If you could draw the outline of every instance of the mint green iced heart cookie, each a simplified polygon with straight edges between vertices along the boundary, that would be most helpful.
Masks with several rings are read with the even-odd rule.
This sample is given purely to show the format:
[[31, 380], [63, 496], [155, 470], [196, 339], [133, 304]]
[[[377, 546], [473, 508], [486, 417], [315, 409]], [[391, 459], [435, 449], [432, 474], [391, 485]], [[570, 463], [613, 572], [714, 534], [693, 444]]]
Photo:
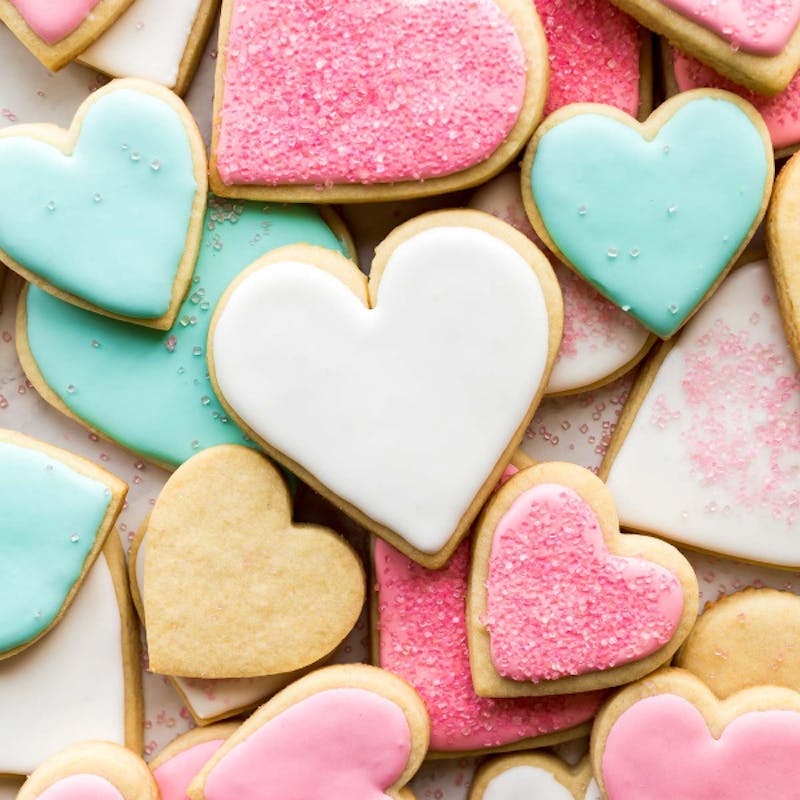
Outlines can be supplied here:
[[732, 94], [703, 90], [680, 95], [664, 104], [642, 128], [625, 122], [620, 112], [597, 105], [574, 113], [570, 107], [561, 110], [531, 143], [524, 173], [531, 183], [523, 187], [531, 219], [539, 234], [599, 291], [662, 338], [670, 337], [694, 311], [750, 238], [763, 214], [772, 184], [773, 170], [770, 139], [756, 111]]
[[141, 81], [116, 81], [91, 96], [80, 109], [69, 132], [43, 125], [12, 127], [0, 134], [0, 257], [30, 281], [76, 304], [164, 329], [169, 326], [186, 291], [196, 256], [206, 195], [205, 154], [198, 130], [181, 101], [168, 91]]

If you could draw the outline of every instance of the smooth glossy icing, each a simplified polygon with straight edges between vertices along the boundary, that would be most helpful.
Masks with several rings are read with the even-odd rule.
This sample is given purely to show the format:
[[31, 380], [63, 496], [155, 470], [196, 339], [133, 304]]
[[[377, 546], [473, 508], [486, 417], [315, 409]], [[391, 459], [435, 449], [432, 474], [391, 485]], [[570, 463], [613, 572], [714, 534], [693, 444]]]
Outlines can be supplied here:
[[106, 779], [98, 775], [90, 774], [75, 774], [59, 779], [49, 786], [38, 796], [38, 800], [124, 800], [123, 795], [116, 786]]
[[800, 567], [800, 484], [800, 375], [785, 336], [767, 262], [761, 261], [735, 270], [687, 327], [665, 359], [611, 467], [607, 484], [614, 497], [623, 528], [651, 531], [686, 545], [747, 560]]
[[55, 45], [77, 29], [89, 16], [101, 0], [51, 0], [10, 0], [11, 4], [16, 8], [33, 32], [48, 44]]
[[608, 735], [602, 757], [602, 773], [608, 800], [674, 800], [680, 798], [719, 800], [740, 800], [744, 798], [770, 798], [774, 800], [795, 800], [800, 780], [800, 761], [796, 758], [800, 747], [800, 713], [775, 709], [742, 714], [727, 725], [718, 740], [713, 738], [702, 715], [688, 700], [674, 694], [664, 694], [640, 700], [626, 710], [614, 723]]
[[179, 264], [183, 256], [197, 187], [189, 138], [180, 116], [168, 103], [146, 92], [123, 88], [106, 94], [90, 107], [71, 155], [28, 135], [0, 138], [0, 247], [14, 260], [55, 287], [114, 314], [140, 319], [161, 317], [169, 307]]
[[688, 19], [709, 29], [714, 33], [729, 42], [734, 50], [766, 56], [780, 55], [794, 33], [800, 19], [800, 2], [796, 0], [660, 0], [663, 4], [683, 15]]
[[3, 723], [0, 727], [0, 772], [5, 774], [28, 775], [43, 761], [66, 747], [82, 740], [105, 740], [125, 744], [126, 694], [123, 667], [123, 632], [114, 584], [105, 557], [101, 555], [89, 572], [79, 592], [59, 623], [40, 642], [12, 658], [0, 661], [0, 706], [3, 710]]
[[207, 775], [203, 789], [206, 800], [258, 800], [264, 797], [265, 787], [277, 798], [358, 798], [362, 800], [389, 800], [384, 790], [400, 779], [411, 753], [411, 734], [403, 709], [385, 697], [362, 689], [338, 688], [321, 691], [302, 700], [268, 721], [223, 756]]
[[572, 792], [564, 786], [548, 771], [539, 767], [520, 765], [506, 770], [491, 780], [486, 787], [482, 796], [482, 800], [574, 800]]
[[0, 531], [0, 652], [11, 650], [32, 640], [51, 625], [60, 612], [68, 595], [83, 572], [86, 559], [93, 547], [111, 501], [111, 490], [103, 483], [80, 474], [62, 462], [52, 458], [41, 451], [4, 442], [0, 444], [0, 505], [3, 521]]
[[176, 85], [180, 64], [201, 5], [202, 0], [136, 0], [131, 7], [107, 30], [80, 55], [81, 62], [108, 74], [120, 77], [134, 77], [156, 82], [171, 88]]
[[435, 553], [444, 547], [516, 431], [538, 389], [548, 356], [549, 321], [544, 296], [535, 272], [515, 249], [498, 237], [473, 227], [430, 228], [403, 241], [390, 256], [380, 282], [376, 307], [370, 310], [335, 276], [307, 263], [279, 262], [251, 274], [234, 289], [218, 316], [212, 345], [217, 385], [230, 407], [262, 438], [313, 474], [325, 486], [424, 553]]
[[767, 175], [767, 162], [763, 140], [757, 128], [739, 107], [724, 99], [698, 98], [683, 105], [649, 142], [630, 126], [595, 113], [576, 114], [550, 129], [539, 142], [531, 173], [533, 195], [546, 228], [563, 254], [596, 288], [662, 338], [672, 335], [695, 309], [736, 252], [760, 211]]
[[432, 178], [457, 172], [484, 161], [501, 145], [517, 121], [524, 99], [526, 84], [526, 57], [513, 24], [493, 0], [428, 0], [422, 4], [416, 0], [341, 0], [335, 4], [310, 4], [304, 0], [236, 0], [232, 4], [216, 160], [224, 184], [290, 184], [377, 183]]
[[413, 562], [384, 542], [376, 540], [374, 559], [379, 611], [380, 665], [408, 681], [422, 697], [431, 719], [431, 749], [435, 751], [456, 752], [498, 747], [573, 727], [591, 719], [604, 697], [600, 692], [538, 698], [494, 699], [478, 697], [474, 692], [470, 668], [465, 615], [469, 553], [469, 542], [462, 543], [443, 570], [428, 570]]
[[217, 739], [200, 743], [184, 750], [163, 763], [153, 771], [153, 776], [158, 786], [161, 800], [186, 800], [186, 790], [194, 778], [211, 757], [224, 743], [225, 739]]
[[28, 340], [33, 357], [45, 381], [75, 415], [110, 438], [148, 458], [170, 466], [177, 466], [199, 449], [222, 443], [243, 443], [243, 434], [218, 403], [209, 380], [205, 355], [210, 319], [217, 301], [232, 280], [257, 257], [277, 247], [302, 241], [340, 250], [344, 248], [313, 207], [221, 202], [212, 197], [209, 201], [200, 253], [191, 287], [171, 330], [166, 333], [106, 318], [69, 305], [31, 286], [26, 303]]

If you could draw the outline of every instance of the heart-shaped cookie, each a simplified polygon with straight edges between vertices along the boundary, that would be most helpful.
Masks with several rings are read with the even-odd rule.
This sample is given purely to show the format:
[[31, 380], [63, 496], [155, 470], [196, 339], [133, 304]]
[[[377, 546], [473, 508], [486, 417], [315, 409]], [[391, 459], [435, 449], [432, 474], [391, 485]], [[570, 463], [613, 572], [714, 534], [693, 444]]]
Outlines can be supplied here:
[[597, 795], [596, 785], [592, 777], [591, 767], [587, 757], [572, 768], [558, 758], [548, 754], [536, 752], [493, 758], [482, 763], [471, 781], [468, 800], [519, 800], [524, 797], [533, 800], [594, 800]]
[[179, 98], [159, 85], [137, 80], [119, 80], [93, 93], [80, 107], [68, 132], [50, 125], [19, 125], [0, 131], [0, 258], [11, 268], [50, 293], [90, 310], [161, 329], [170, 328], [188, 288], [199, 248], [206, 198], [206, 164], [204, 144], [193, 118]]
[[428, 746], [428, 718], [420, 698], [405, 682], [388, 672], [364, 665], [344, 665], [320, 670], [290, 685], [249, 718], [212, 757], [188, 790], [190, 800], [258, 800], [268, 785], [279, 797], [346, 797], [355, 800], [397, 800], [421, 764]]
[[476, 531], [471, 565], [467, 616], [473, 681], [478, 694], [492, 697], [567, 693], [607, 687], [629, 682], [668, 662], [690, 631], [697, 615], [698, 587], [693, 568], [675, 548], [656, 539], [621, 534], [611, 494], [593, 473], [573, 464], [543, 463], [522, 471], [509, 480], [487, 504]]
[[[784, 334], [775, 290], [766, 261], [757, 261], [736, 269], [674, 342], [663, 345], [641, 373], [622, 414], [600, 471], [613, 495], [623, 529], [654, 534], [686, 546], [754, 562], [790, 568], [800, 567], [800, 541], [795, 534], [800, 463], [800, 377]], [[662, 479], [668, 469], [669, 481]]]
[[397, 228], [377, 249], [369, 282], [351, 261], [317, 248], [287, 247], [258, 260], [232, 284], [217, 307], [208, 338], [212, 380], [225, 407], [270, 454], [368, 528], [425, 565], [436, 569], [449, 558], [506, 466], [541, 396], [561, 338], [561, 296], [548, 261], [527, 238], [494, 217], [475, 211], [444, 211], [423, 215]]
[[683, 93], [665, 102], [642, 124], [609, 106], [579, 104], [562, 108], [539, 127], [528, 148], [522, 170], [523, 197], [533, 227], [548, 247], [608, 298], [663, 339], [676, 332], [712, 292], [749, 241], [764, 214], [770, 194], [774, 172], [771, 140], [761, 117], [746, 101], [730, 93], [709, 89]]
[[223, 445], [203, 451], [181, 466], [164, 486], [147, 523], [143, 601], [147, 634], [150, 669], [161, 674], [211, 678], [237, 678], [283, 673], [304, 667], [331, 653], [355, 624], [364, 602], [364, 575], [361, 563], [351, 547], [330, 530], [313, 525], [292, 525], [290, 495], [281, 474], [261, 455], [243, 446]]
[[244, 443], [244, 434], [221, 407], [208, 380], [205, 353], [209, 324], [217, 301], [234, 278], [256, 258], [276, 248], [301, 241], [347, 253], [347, 234], [337, 217], [309, 206], [266, 206], [262, 204], [226, 202], [210, 196], [203, 229], [203, 237], [191, 289], [168, 333], [103, 317], [59, 300], [35, 287], [26, 288], [20, 297], [16, 325], [17, 349], [24, 371], [38, 392], [54, 407], [96, 432], [171, 470], [200, 449], [223, 443]]
[[127, 490], [125, 483], [89, 461], [63, 450], [15, 432], [0, 429], [0, 503], [4, 521], [0, 529], [0, 659], [14, 656], [40, 639], [61, 617], [78, 592], [85, 576], [97, 557], [122, 508]]
[[159, 800], [158, 787], [149, 769], [142, 759], [131, 751], [117, 744], [99, 741], [85, 741], [70, 746], [49, 758], [33, 772], [20, 790], [16, 800]]
[[800, 694], [788, 689], [766, 686], [742, 691], [720, 702], [702, 682], [684, 670], [666, 669], [623, 689], [601, 710], [593, 730], [591, 748], [593, 770], [607, 800], [671, 800], [676, 797], [727, 800], [764, 797], [792, 800], [797, 797], [800, 780]]
[[540, 119], [547, 89], [547, 43], [531, 0], [382, 0], [341, 0], [312, 8], [303, 0], [227, 0], [223, 5], [212, 145], [211, 187], [217, 194], [242, 198], [312, 202], [394, 199], [435, 194], [475, 185], [497, 173], [520, 150]]

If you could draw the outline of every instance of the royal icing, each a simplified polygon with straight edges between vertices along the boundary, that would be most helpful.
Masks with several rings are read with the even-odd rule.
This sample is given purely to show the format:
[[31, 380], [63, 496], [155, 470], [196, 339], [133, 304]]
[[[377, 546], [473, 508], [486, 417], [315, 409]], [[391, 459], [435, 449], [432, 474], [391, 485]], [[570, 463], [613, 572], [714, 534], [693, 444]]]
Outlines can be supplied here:
[[308, 263], [282, 261], [248, 275], [233, 291], [216, 317], [213, 354], [216, 382], [228, 405], [261, 437], [310, 472], [329, 489], [427, 554], [443, 549], [514, 434], [539, 387], [548, 358], [549, 322], [543, 291], [535, 272], [518, 251], [496, 236], [472, 227], [438, 227], [423, 231], [402, 242], [389, 257], [380, 281], [376, 307], [370, 310], [336, 277]]
[[76, 30], [89, 16], [101, 0], [59, 0], [55, 2], [51, 0], [10, 0], [11, 4], [15, 7], [31, 29], [38, 37], [47, 43], [53, 45], [58, 43]]
[[783, 566], [800, 566], [800, 540], [796, 536], [800, 490], [797, 479], [800, 468], [800, 378], [783, 329], [767, 262], [749, 264], [732, 273], [686, 328], [662, 364], [611, 467], [607, 478], [623, 527], [653, 532], [690, 546], [743, 559]]
[[200, 253], [191, 287], [171, 330], [165, 333], [96, 315], [61, 301], [32, 286], [28, 290], [26, 305], [28, 345], [42, 378], [70, 411], [91, 427], [143, 456], [171, 467], [176, 467], [199, 449], [218, 444], [243, 442], [243, 434], [221, 407], [209, 381], [205, 355], [210, 318], [221, 294], [236, 275], [257, 257], [277, 247], [301, 241], [343, 251], [343, 247], [313, 207], [221, 202], [212, 197], [209, 201]]
[[105, 557], [101, 556], [89, 572], [79, 592], [59, 623], [40, 642], [14, 657], [0, 662], [0, 705], [3, 709], [3, 723], [0, 727], [0, 772], [6, 774], [29, 775], [43, 760], [79, 740], [106, 740], [125, 744], [126, 694], [123, 661], [123, 630], [114, 582]]
[[62, 610], [67, 597], [84, 571], [86, 559], [94, 546], [112, 499], [111, 490], [103, 483], [80, 474], [67, 465], [38, 450], [0, 441], [0, 506], [3, 510], [3, 523], [0, 527], [0, 652], [11, 650], [36, 638], [51, 625]]
[[58, 780], [49, 786], [38, 796], [38, 800], [124, 800], [124, 797], [117, 787], [101, 776], [92, 774], [76, 774]]
[[603, 800], [603, 798], [596, 780], [593, 777], [590, 781], [585, 794], [584, 800]]
[[640, 700], [625, 711], [613, 724], [608, 734], [602, 757], [602, 774], [608, 800], [673, 800], [677, 797], [728, 800], [743, 798], [769, 797], [778, 800], [795, 800], [800, 779], [800, 763], [796, 757], [800, 746], [800, 714], [794, 711], [776, 710], [755, 711], [743, 714], [728, 724], [718, 739], [713, 738], [702, 715], [688, 700], [674, 694], [664, 694]]
[[179, 75], [179, 68], [203, 0], [170, 0], [167, 4], [161, 0], [135, 0], [132, 6], [98, 39], [79, 55], [81, 62], [110, 75], [145, 79], [171, 87], [175, 86]]
[[526, 57], [514, 26], [493, 0], [438, 0], [421, 3], [411, 0], [342, 0], [336, 4], [310, 5], [302, 0], [233, 1], [227, 43], [216, 153], [216, 166], [224, 184], [285, 184], [382, 183], [430, 178], [456, 173], [486, 160], [505, 140], [521, 112], [526, 88]]
[[197, 744], [177, 754], [166, 761], [153, 771], [153, 776], [158, 786], [161, 800], [186, 800], [186, 791], [194, 778], [211, 757], [224, 743], [225, 739], [216, 739]]
[[518, 800], [525, 798], [540, 800], [574, 800], [572, 792], [562, 785], [552, 774], [543, 768], [530, 766], [518, 766], [504, 771], [489, 782], [482, 795], [482, 800]]
[[638, 131], [610, 117], [590, 112], [569, 117], [546, 132], [538, 144], [530, 176], [533, 195], [545, 227], [562, 253], [597, 289], [659, 336], [666, 338], [673, 334], [696, 308], [742, 244], [760, 213], [769, 170], [761, 133], [741, 108], [727, 100], [704, 97], [685, 102], [649, 141]]
[[[617, 372], [635, 359], [645, 346], [648, 338], [648, 332], [632, 318], [598, 293], [571, 270], [556, 262], [553, 267], [561, 288], [564, 304], [564, 332], [555, 364], [548, 383], [547, 392], [551, 394], [575, 391], [598, 382]], [[470, 206], [497, 216], [512, 225], [541, 246], [541, 242], [534, 232], [526, 216], [520, 190], [519, 174], [515, 171], [503, 174], [479, 189], [472, 198]]]
[[383, 696], [361, 689], [339, 688], [321, 691], [302, 700], [271, 719], [228, 752], [212, 768], [206, 778], [203, 791], [206, 800], [257, 800], [264, 796], [264, 787], [269, 787], [277, 798], [349, 797], [367, 800], [389, 800], [384, 791], [401, 777], [411, 753], [411, 735], [404, 711], [397, 705]]
[[138, 319], [158, 318], [168, 312], [177, 271], [184, 254], [197, 187], [190, 141], [183, 120], [171, 105], [147, 92], [125, 88], [111, 91], [92, 104], [85, 117], [76, 143], [70, 155], [31, 136], [13, 135], [0, 139], [0, 246], [12, 259], [60, 291], [67, 292], [108, 312]]
[[555, 484], [541, 484], [522, 493], [501, 518], [493, 534], [486, 585], [486, 617], [482, 621], [490, 635], [492, 662], [500, 675], [513, 680], [539, 682], [613, 668], [646, 657], [670, 641], [680, 621], [683, 609], [683, 590], [677, 578], [666, 569], [651, 562], [609, 554], [595, 511], [573, 489]]
[[408, 681], [418, 692], [426, 705], [431, 721], [431, 750], [445, 752], [457, 752], [499, 747], [573, 727], [591, 719], [602, 700], [601, 692], [536, 698], [496, 699], [478, 697], [474, 691], [470, 668], [465, 615], [470, 543], [462, 543], [442, 570], [428, 570], [413, 562], [384, 542], [376, 541], [374, 558], [379, 610], [380, 665]]
[[764, 56], [775, 56], [781, 54], [796, 30], [800, 17], [800, 2], [796, 0], [660, 0], [663, 4], [696, 23], [700, 24], [727, 41], [737, 50]]
[[768, 96], [745, 89], [720, 75], [711, 68], [677, 50], [672, 50], [672, 60], [675, 80], [680, 92], [700, 88], [715, 88], [734, 92], [748, 101], [760, 112], [768, 128], [774, 149], [779, 149], [796, 145], [800, 140], [800, 75], [796, 75], [784, 90], [773, 96]]

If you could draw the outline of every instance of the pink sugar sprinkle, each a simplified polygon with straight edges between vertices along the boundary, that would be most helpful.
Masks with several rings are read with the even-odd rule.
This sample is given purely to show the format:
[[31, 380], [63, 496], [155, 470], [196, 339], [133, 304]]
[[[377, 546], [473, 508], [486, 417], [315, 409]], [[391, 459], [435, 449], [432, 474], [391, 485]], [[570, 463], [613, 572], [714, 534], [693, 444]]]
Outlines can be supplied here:
[[541, 698], [501, 699], [480, 698], [474, 693], [470, 670], [465, 617], [465, 610], [469, 561], [469, 541], [462, 544], [444, 569], [436, 571], [426, 570], [381, 541], [375, 544], [376, 579], [379, 595], [380, 665], [403, 677], [417, 690], [425, 703], [431, 719], [431, 749], [439, 751], [461, 751], [496, 747], [572, 727], [588, 720], [595, 714], [603, 698], [600, 692]]
[[546, 115], [569, 103], [580, 102], [593, 102], [610, 104], [633, 116], [638, 114], [640, 94], [640, 28], [634, 20], [606, 0], [534, 0], [546, 33], [551, 71], [549, 92], [545, 109]]
[[225, 184], [288, 184], [379, 183], [430, 178], [458, 172], [485, 160], [497, 149], [514, 126], [523, 102], [526, 83], [525, 55], [512, 23], [493, 0], [234, 0], [228, 44], [217, 158], [219, 172]]
[[609, 555], [594, 510], [571, 488], [545, 483], [528, 490], [519, 496], [501, 519], [494, 533], [487, 580], [487, 609], [485, 625], [490, 635], [492, 660], [500, 675], [520, 681], [552, 680], [607, 669], [644, 658], [668, 642], [677, 628], [683, 610], [683, 593], [678, 579], [663, 567], [643, 560]]
[[800, 73], [796, 74], [785, 90], [771, 98], [743, 88], [716, 73], [713, 69], [678, 51], [673, 49], [674, 76], [680, 91], [685, 91], [697, 88], [716, 88], [734, 92], [754, 105], [762, 115], [769, 131], [773, 146], [778, 149], [795, 145], [800, 143]]

